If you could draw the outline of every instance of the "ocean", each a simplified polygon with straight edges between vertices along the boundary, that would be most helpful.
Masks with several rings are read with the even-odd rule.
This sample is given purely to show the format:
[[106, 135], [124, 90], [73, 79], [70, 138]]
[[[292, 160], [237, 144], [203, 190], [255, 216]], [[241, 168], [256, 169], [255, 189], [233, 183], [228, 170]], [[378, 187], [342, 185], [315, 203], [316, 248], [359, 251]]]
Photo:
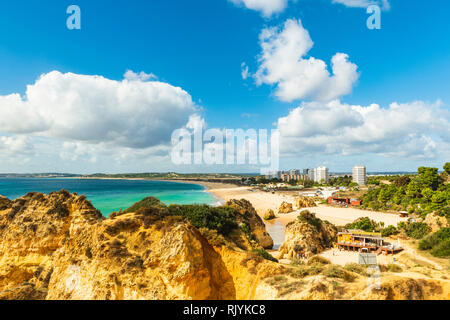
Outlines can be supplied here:
[[160, 181], [142, 180], [110, 180], [92, 179], [48, 178], [44, 179], [36, 178], [0, 178], [0, 195], [13, 199], [20, 197], [30, 192], [35, 192], [48, 193], [64, 189], [72, 193], [75, 192], [80, 195], [85, 195], [102, 214], [106, 217], [112, 212], [129, 208], [132, 204], [150, 196], [156, 197], [166, 204], [204, 204], [215, 205], [220, 201], [211, 194], [206, 192], [206, 188], [200, 185]]

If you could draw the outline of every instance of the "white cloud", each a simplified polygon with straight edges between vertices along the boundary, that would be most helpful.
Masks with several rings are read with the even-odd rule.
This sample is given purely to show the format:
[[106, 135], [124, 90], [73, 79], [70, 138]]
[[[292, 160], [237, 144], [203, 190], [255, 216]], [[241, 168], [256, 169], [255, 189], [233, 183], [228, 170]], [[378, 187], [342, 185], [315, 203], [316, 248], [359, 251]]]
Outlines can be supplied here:
[[0, 151], [2, 154], [6, 154], [10, 156], [15, 154], [20, 155], [28, 154], [33, 148], [32, 144], [27, 136], [19, 135], [15, 136], [0, 136]]
[[150, 79], [149, 75], [140, 74], [130, 81], [131, 72], [127, 72], [128, 79], [121, 81], [110, 80], [100, 76], [91, 76], [69, 73], [63, 74], [57, 71], [42, 75], [34, 84], [28, 86], [24, 97], [14, 94], [0, 97], [0, 129], [2, 133], [17, 134], [31, 134], [68, 141], [79, 141], [95, 144], [102, 143], [133, 148], [146, 148], [169, 142], [172, 131], [186, 124], [190, 116], [195, 113], [195, 106], [190, 95], [182, 89], [169, 84], [155, 81], [144, 82], [143, 79]]
[[244, 6], [249, 9], [261, 12], [264, 17], [269, 17], [274, 14], [282, 12], [287, 6], [288, 0], [228, 0], [236, 4], [234, 5]]
[[152, 73], [148, 74], [142, 71], [140, 73], [136, 73], [130, 70], [127, 70], [124, 75], [124, 79], [131, 81], [141, 81], [156, 80], [157, 78], [157, 76]]
[[248, 78], [249, 74], [249, 68], [244, 61], [241, 65], [241, 75], [243, 80], [246, 80]]
[[375, 154], [380, 156], [399, 157], [432, 158], [440, 154], [450, 155], [448, 151], [450, 142], [450, 112], [439, 103], [429, 104], [420, 101], [406, 104], [393, 103], [387, 108], [381, 108], [377, 103], [366, 107], [344, 104], [336, 100], [328, 103], [304, 103], [299, 107], [291, 111], [289, 115], [278, 120], [278, 128], [280, 129], [282, 150], [285, 154], [297, 155], [310, 153], [329, 154], [334, 156], [343, 155]]
[[289, 102], [300, 99], [305, 99], [319, 101], [329, 101], [350, 93], [359, 76], [356, 65], [348, 61], [348, 55], [341, 53], [335, 54], [332, 59], [332, 76], [327, 69], [326, 63], [322, 60], [306, 56], [314, 44], [308, 32], [304, 29], [300, 20], [289, 19], [284, 24], [282, 28], [276, 27], [264, 29], [260, 35], [260, 40], [262, 52], [259, 58], [259, 67], [254, 77], [258, 85], [267, 84], [276, 86], [275, 94], [280, 100]]
[[342, 4], [348, 7], [365, 8], [366, 8], [372, 5], [378, 5], [382, 7], [383, 9], [388, 10], [390, 9], [390, 4], [388, 0], [332, 0], [333, 4], [334, 3]]

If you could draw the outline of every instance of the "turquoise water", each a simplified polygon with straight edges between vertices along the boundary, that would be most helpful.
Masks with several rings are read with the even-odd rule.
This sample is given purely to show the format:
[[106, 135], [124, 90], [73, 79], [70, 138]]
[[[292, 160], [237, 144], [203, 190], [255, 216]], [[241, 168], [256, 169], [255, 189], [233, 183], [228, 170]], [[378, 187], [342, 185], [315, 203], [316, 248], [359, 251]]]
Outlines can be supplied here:
[[77, 179], [48, 179], [26, 178], [0, 178], [0, 195], [13, 199], [20, 197], [30, 192], [35, 192], [48, 193], [65, 189], [72, 193], [75, 192], [80, 195], [84, 194], [103, 215], [107, 216], [112, 212], [127, 208], [146, 197], [151, 196], [157, 197], [166, 204], [206, 204], [215, 205], [218, 201], [213, 195], [209, 194], [203, 186], [193, 184], [177, 183], [161, 181], [137, 180], [103, 180], [91, 179], [87, 180]]

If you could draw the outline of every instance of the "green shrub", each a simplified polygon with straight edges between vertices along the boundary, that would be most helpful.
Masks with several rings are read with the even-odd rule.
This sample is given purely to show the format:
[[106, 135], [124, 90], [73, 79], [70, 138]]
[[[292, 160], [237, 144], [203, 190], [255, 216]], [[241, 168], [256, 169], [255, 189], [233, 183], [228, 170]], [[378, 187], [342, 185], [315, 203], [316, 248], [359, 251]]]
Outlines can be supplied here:
[[307, 270], [308, 275], [317, 275], [323, 272], [324, 268], [324, 265], [319, 263], [315, 263], [311, 265], [310, 264]]
[[410, 237], [416, 239], [421, 239], [427, 235], [431, 230], [429, 226], [425, 223], [421, 222], [417, 222], [415, 223], [411, 223], [407, 226], [406, 230], [406, 234]]
[[158, 199], [154, 197], [147, 197], [138, 202], [134, 204], [129, 208], [124, 211], [124, 213], [131, 213], [136, 212], [140, 209], [149, 209], [155, 207], [165, 207], [165, 205]]
[[206, 205], [170, 205], [169, 210], [170, 214], [180, 216], [190, 221], [196, 228], [205, 228], [218, 231], [221, 234], [226, 236], [233, 230], [237, 228], [238, 226], [235, 220], [235, 210], [227, 206], [221, 207], [213, 207]]
[[356, 263], [347, 263], [344, 267], [345, 270], [356, 273], [363, 276], [367, 276], [367, 272], [365, 268], [362, 266]]
[[371, 218], [365, 217], [364, 218], [360, 218], [353, 222], [353, 223], [346, 225], [346, 228], [349, 229], [355, 229], [364, 231], [369, 232], [373, 232], [377, 226], [376, 222], [375, 222], [369, 219]]
[[227, 241], [223, 236], [224, 235], [219, 234], [217, 230], [213, 230], [205, 228], [200, 228], [199, 230], [202, 235], [208, 240], [208, 242], [214, 246], [220, 246], [227, 245], [228, 242]]
[[386, 228], [384, 228], [381, 232], [382, 236], [384, 237], [388, 237], [392, 235], [397, 233], [398, 232], [396, 228], [393, 226], [391, 225]]
[[450, 206], [447, 206], [443, 208], [438, 210], [436, 213], [440, 216], [441, 216], [445, 217], [450, 218]]
[[399, 265], [395, 264], [389, 264], [387, 267], [387, 271], [392, 272], [399, 273], [403, 271], [403, 270]]
[[431, 254], [436, 257], [445, 258], [450, 257], [450, 239], [448, 239], [439, 244], [431, 250]]
[[331, 261], [321, 256], [317, 255], [309, 259], [307, 263], [308, 265], [319, 264], [325, 265], [327, 264], [331, 264]]
[[328, 277], [335, 278], [339, 278], [344, 280], [348, 282], [350, 282], [354, 281], [355, 277], [355, 276], [350, 273], [342, 268], [336, 265], [330, 265], [324, 270], [323, 274]]
[[256, 249], [252, 250], [252, 253], [256, 254], [262, 257], [267, 260], [278, 263], [278, 260], [275, 258], [269, 253], [266, 250], [262, 249]]
[[398, 226], [397, 224], [398, 229], [405, 230], [407, 229], [407, 222], [406, 224], [403, 220], [402, 222], [398, 223]]
[[292, 277], [297, 278], [303, 278], [309, 275], [309, 269], [307, 266], [303, 265], [299, 265], [291, 274]]
[[318, 218], [317, 218], [307, 210], [303, 210], [297, 218], [301, 221], [304, 221], [313, 226], [319, 231], [321, 229], [322, 225], [322, 220]]
[[446, 257], [450, 256], [450, 228], [442, 228], [433, 234], [426, 237], [419, 242], [419, 249], [424, 251], [431, 250], [431, 254], [437, 257]]

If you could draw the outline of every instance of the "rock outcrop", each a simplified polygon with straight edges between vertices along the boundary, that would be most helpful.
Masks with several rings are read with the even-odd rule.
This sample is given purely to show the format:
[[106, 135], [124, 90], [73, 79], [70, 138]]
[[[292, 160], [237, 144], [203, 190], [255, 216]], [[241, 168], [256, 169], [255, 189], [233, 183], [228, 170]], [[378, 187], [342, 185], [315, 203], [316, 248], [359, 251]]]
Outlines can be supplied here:
[[[271, 241], [264, 233], [263, 223], [248, 201], [230, 201], [227, 205], [237, 210], [236, 220], [242, 225], [226, 238], [226, 244], [216, 244], [214, 231], [198, 229], [188, 220], [170, 213], [168, 208], [156, 201], [151, 207], [133, 212], [119, 212], [106, 219], [82, 196], [62, 191], [48, 195], [32, 193], [13, 201], [0, 197], [0, 300], [34, 300], [55, 299], [59, 300], [132, 299], [226, 299], [230, 300], [279, 299], [450, 299], [450, 286], [448, 280], [416, 279], [388, 275], [382, 277], [381, 289], [375, 291], [367, 289], [367, 277], [354, 274], [355, 281], [347, 282], [348, 278], [338, 279], [339, 273], [330, 273], [333, 267], [310, 265], [307, 272], [263, 259], [267, 254], [261, 249], [262, 243]], [[319, 252], [331, 244], [336, 231], [334, 227], [315, 218], [313, 214], [302, 212], [301, 219], [288, 225], [287, 238], [282, 250], [288, 255], [295, 254], [300, 247], [308, 253]], [[254, 238], [251, 242], [234, 243], [233, 239], [245, 239]]]
[[315, 214], [308, 211], [302, 211], [297, 220], [288, 224], [286, 228], [286, 239], [280, 249], [280, 257], [284, 257], [290, 259], [294, 259], [300, 256], [305, 255], [309, 257], [319, 253], [332, 246], [336, 240], [337, 232], [337, 228], [333, 225], [326, 221], [323, 221], [315, 217]]
[[[0, 299], [190, 299], [251, 299], [253, 284], [260, 269], [272, 270], [277, 268], [276, 264], [263, 259], [250, 265], [255, 274], [249, 273], [246, 266], [240, 265], [247, 255], [245, 251], [228, 246], [214, 246], [193, 226], [181, 217], [168, 215], [158, 207], [131, 213], [118, 214], [107, 220], [84, 197], [64, 191], [48, 195], [31, 193], [22, 198], [12, 201], [1, 199], [0, 224]], [[268, 246], [272, 239], [262, 231], [264, 224], [247, 202], [233, 201], [228, 204], [240, 210], [242, 221], [249, 221], [249, 225], [256, 238]]]
[[431, 229], [431, 232], [435, 232], [441, 229], [441, 228], [445, 228], [450, 226], [447, 218], [445, 217], [438, 216], [437, 214], [433, 213], [427, 215], [424, 221]]
[[257, 213], [255, 209], [249, 201], [244, 199], [240, 200], [232, 200], [228, 201], [226, 205], [231, 207], [236, 210], [239, 214], [237, 218], [238, 222], [240, 225], [244, 224], [248, 225], [251, 235], [255, 237], [257, 242], [265, 249], [271, 249], [274, 244], [273, 240], [270, 235], [266, 231], [264, 222], [261, 218]]
[[314, 200], [314, 199], [307, 197], [298, 197], [294, 199], [294, 205], [298, 210], [304, 208], [308, 208], [315, 207], [317, 206]]
[[269, 221], [267, 220], [272, 220], [276, 218], [274, 211], [272, 209], [268, 209], [265, 213], [263, 219]]
[[279, 214], [288, 214], [294, 212], [293, 205], [291, 203], [283, 202], [280, 207], [278, 211]]

